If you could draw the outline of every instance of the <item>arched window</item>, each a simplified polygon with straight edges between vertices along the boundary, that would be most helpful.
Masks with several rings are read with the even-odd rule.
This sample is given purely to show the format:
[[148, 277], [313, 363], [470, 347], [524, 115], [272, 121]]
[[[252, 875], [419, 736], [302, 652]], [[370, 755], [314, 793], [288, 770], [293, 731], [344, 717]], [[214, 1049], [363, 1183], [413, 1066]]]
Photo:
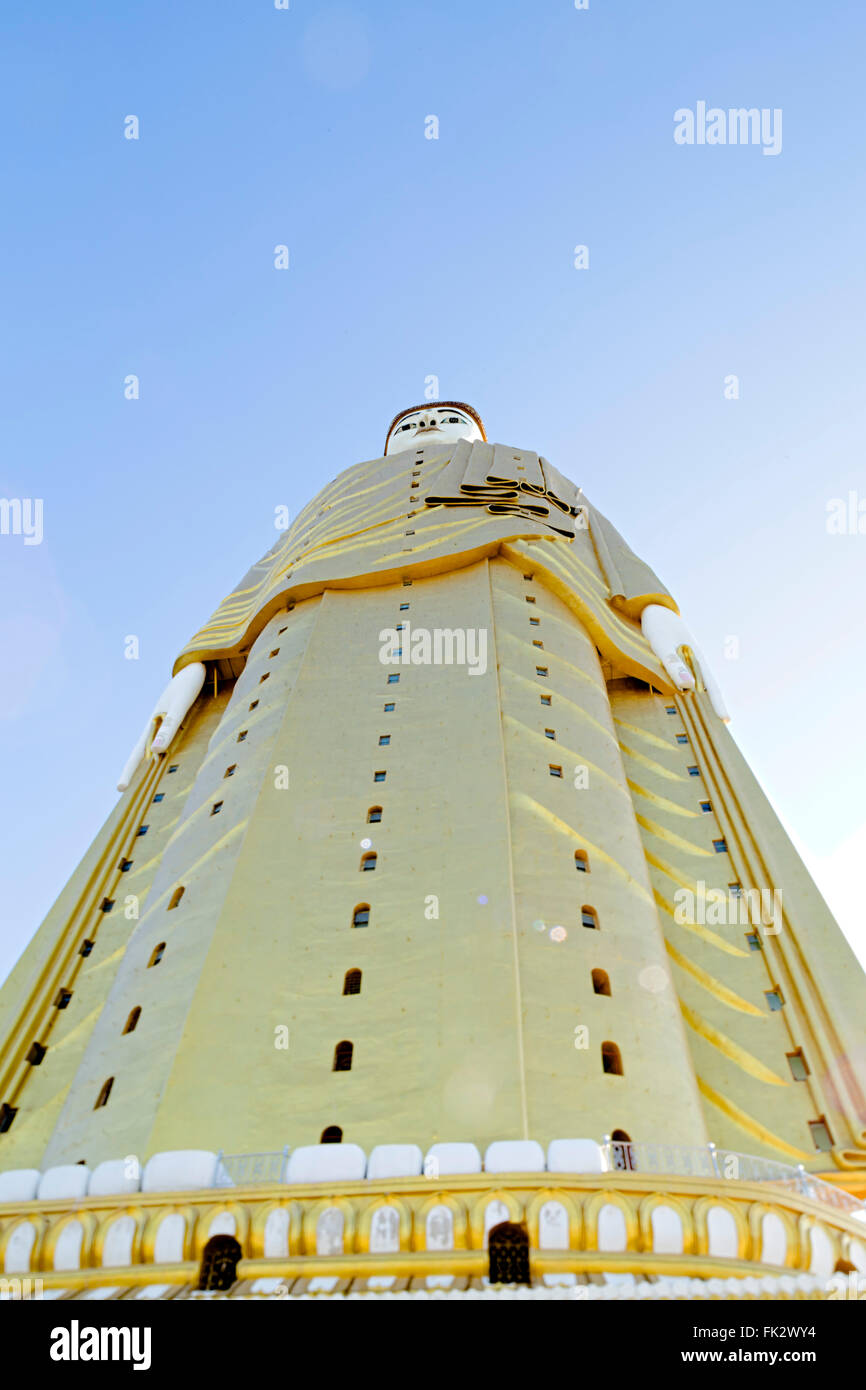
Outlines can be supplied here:
[[527, 1231], [522, 1225], [506, 1221], [498, 1224], [490, 1230], [488, 1242], [489, 1262], [489, 1284], [530, 1284], [529, 1239]]
[[166, 942], [160, 942], [155, 948], [148, 963], [148, 968], [158, 965], [163, 957], [166, 946]]
[[136, 1006], [130, 1013], [123, 1030], [123, 1034], [128, 1034], [135, 1030], [141, 1013], [141, 1006]]
[[590, 872], [589, 860], [586, 851], [578, 850], [574, 853], [575, 867], [578, 872]]
[[365, 927], [369, 925], [370, 915], [370, 906], [367, 904], [360, 904], [354, 909], [352, 927]]
[[198, 1285], [198, 1290], [228, 1291], [237, 1280], [237, 1265], [242, 1256], [241, 1246], [233, 1236], [223, 1234], [211, 1237], [206, 1244], [203, 1252]]
[[93, 1109], [102, 1108], [107, 1104], [111, 1091], [113, 1085], [114, 1077], [111, 1077], [106, 1080], [101, 1089]]
[[367, 818], [367, 823], [377, 823], [382, 821], [382, 806], [373, 806], [368, 809]]
[[320, 1137], [320, 1143], [324, 1144], [331, 1143], [342, 1143], [343, 1132], [341, 1128], [337, 1126], [329, 1126], [324, 1129]]
[[369, 852], [362, 855], [360, 866], [360, 871], [375, 871], [377, 863], [377, 856], [376, 852]]
[[353, 1055], [353, 1042], [345, 1040], [340, 1042], [336, 1045], [332, 1070], [335, 1071], [346, 1071], [351, 1070]]
[[608, 1074], [623, 1075], [623, 1069], [620, 1051], [616, 1044], [606, 1040], [601, 1046], [603, 1071]]
[[169, 902], [167, 910], [171, 910], [177, 907], [186, 889], [182, 886], [176, 889]]
[[626, 1171], [632, 1171], [637, 1169], [632, 1141], [628, 1133], [621, 1129], [615, 1129], [611, 1134], [612, 1165], [615, 1170]]
[[593, 929], [599, 929], [598, 917], [596, 911], [591, 907], [583, 906], [581, 911], [582, 926]]
[[606, 971], [599, 969], [592, 969], [592, 976], [593, 988], [595, 994], [611, 996], [611, 991], [609, 977]]
[[346, 972], [344, 979], [343, 995], [356, 995], [361, 993], [362, 973], [360, 969], [354, 968]]

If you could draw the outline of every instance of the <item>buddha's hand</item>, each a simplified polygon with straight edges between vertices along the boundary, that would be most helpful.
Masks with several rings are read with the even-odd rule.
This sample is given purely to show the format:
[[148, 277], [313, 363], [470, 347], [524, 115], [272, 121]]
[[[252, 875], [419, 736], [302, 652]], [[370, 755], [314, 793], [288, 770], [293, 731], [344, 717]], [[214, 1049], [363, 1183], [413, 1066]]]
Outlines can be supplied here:
[[730, 720], [718, 686], [704, 658], [682, 618], [667, 607], [656, 604], [648, 604], [643, 610], [641, 616], [642, 631], [659, 661], [678, 690], [691, 690], [695, 688], [695, 680], [684, 659], [682, 649], [688, 647], [700, 666], [700, 672], [715, 713], [726, 723]]
[[166, 753], [179, 727], [202, 688], [206, 672], [204, 663], [192, 663], [181, 670], [168, 684], [159, 698], [123, 770], [117, 786], [118, 792], [126, 790], [141, 760], [146, 756]]

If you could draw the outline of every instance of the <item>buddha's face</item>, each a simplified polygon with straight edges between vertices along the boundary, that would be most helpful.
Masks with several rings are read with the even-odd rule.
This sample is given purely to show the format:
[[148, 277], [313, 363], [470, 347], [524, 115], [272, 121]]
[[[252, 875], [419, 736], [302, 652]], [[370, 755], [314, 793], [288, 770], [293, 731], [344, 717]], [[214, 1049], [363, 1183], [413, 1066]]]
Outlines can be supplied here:
[[464, 439], [480, 442], [483, 437], [475, 421], [465, 412], [455, 407], [432, 404], [429, 408], [423, 408], [409, 412], [400, 418], [389, 433], [385, 452], [389, 455], [411, 449], [417, 449], [427, 444], [439, 444]]

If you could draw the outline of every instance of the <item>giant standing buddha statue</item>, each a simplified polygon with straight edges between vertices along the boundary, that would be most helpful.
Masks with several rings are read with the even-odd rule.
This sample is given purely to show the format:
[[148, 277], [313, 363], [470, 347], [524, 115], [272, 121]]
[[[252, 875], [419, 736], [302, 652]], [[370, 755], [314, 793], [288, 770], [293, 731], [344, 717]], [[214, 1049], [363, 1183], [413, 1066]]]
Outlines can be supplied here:
[[866, 1268], [865, 977], [729, 733], [721, 696], [672, 595], [574, 484], [538, 453], [490, 442], [474, 408], [448, 401], [402, 411], [389, 426], [383, 455], [345, 470], [313, 500], [186, 646], [120, 778], [121, 798], [0, 993], [0, 1270], [69, 1297], [195, 1297], [199, 1288], [238, 1297], [392, 1294], [505, 1296], [522, 1284], [536, 1297], [690, 1297], [708, 1281], [728, 1297], [832, 1297], [834, 1281]]

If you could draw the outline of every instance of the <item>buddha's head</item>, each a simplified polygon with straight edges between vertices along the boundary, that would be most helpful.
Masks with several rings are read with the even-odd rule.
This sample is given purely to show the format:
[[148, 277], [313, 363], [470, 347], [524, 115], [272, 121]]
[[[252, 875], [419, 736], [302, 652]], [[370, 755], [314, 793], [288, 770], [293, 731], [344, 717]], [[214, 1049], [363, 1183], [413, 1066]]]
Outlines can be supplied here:
[[386, 455], [420, 448], [427, 444], [440, 444], [465, 439], [472, 441], [486, 440], [482, 419], [473, 408], [461, 402], [434, 402], [426, 405], [412, 408], [399, 413], [389, 427], [384, 451]]

